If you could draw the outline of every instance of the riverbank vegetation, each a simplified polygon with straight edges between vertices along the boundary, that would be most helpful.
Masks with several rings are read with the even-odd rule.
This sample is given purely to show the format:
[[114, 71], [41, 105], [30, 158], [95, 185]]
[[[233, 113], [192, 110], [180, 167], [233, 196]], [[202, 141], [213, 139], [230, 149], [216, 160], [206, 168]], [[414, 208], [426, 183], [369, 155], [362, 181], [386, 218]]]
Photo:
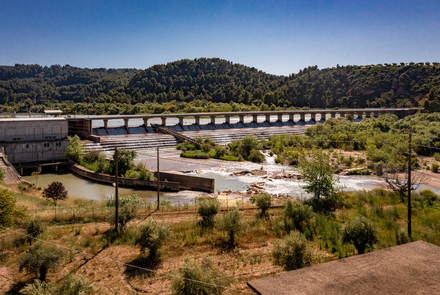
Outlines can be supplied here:
[[427, 112], [439, 111], [440, 67], [439, 63], [398, 63], [357, 66], [353, 65], [320, 69], [316, 66], [307, 67], [295, 74], [284, 76], [271, 75], [253, 68], [216, 58], [202, 58], [191, 60], [187, 59], [154, 66], [144, 70], [130, 69], [83, 69], [67, 65], [44, 67], [37, 65], [0, 66], [0, 112], [41, 112], [45, 109], [60, 109], [67, 114], [121, 114], [232, 111], [259, 110], [271, 110], [302, 107], [324, 108], [381, 107], [424, 107]]
[[[220, 274], [221, 281], [216, 280], [217, 285], [246, 290], [246, 281], [296, 268], [401, 244], [420, 239], [440, 246], [438, 219], [440, 215], [440, 198], [429, 189], [413, 193], [413, 234], [411, 239], [406, 233], [406, 205], [396, 193], [380, 188], [367, 191], [341, 192], [325, 197], [333, 200], [334, 208], [329, 211], [313, 210], [308, 201], [289, 200], [285, 203], [276, 202], [262, 214], [259, 207], [246, 205], [247, 210], [229, 211], [223, 207], [219, 213], [217, 204], [201, 203], [209, 211], [208, 215], [199, 210], [199, 218], [194, 215], [195, 209], [172, 209], [156, 212], [137, 207], [135, 219], [130, 218], [119, 235], [114, 235], [112, 223], [99, 218], [89, 219], [78, 217], [81, 222], [72, 221], [66, 224], [43, 218], [38, 220], [41, 230], [35, 236], [42, 241], [30, 244], [29, 239], [22, 235], [27, 227], [22, 225], [26, 218], [8, 225], [14, 232], [1, 228], [0, 243], [1, 250], [0, 267], [8, 271], [8, 280], [1, 291], [15, 294], [38, 277], [47, 285], [55, 281], [59, 289], [68, 279], [64, 274], [81, 275], [83, 280], [101, 294], [128, 293], [134, 290], [152, 291], [177, 294], [185, 285], [183, 279], [171, 279], [167, 274], [195, 278], [210, 282], [209, 273]], [[32, 248], [29, 253], [37, 252], [57, 254], [56, 263], [50, 264], [45, 260], [36, 261], [48, 265], [46, 273], [38, 272], [27, 266], [30, 258], [24, 252]], [[368, 234], [357, 236], [359, 224], [367, 224]], [[59, 255], [48, 248], [57, 245], [68, 248]], [[144, 270], [146, 261], [156, 261], [147, 267], [164, 275]], [[134, 265], [142, 269], [137, 269], [110, 261], [113, 260]], [[199, 267], [205, 267], [208, 272], [201, 277]], [[159, 238], [151, 240], [143, 239], [144, 235]], [[211, 261], [204, 262], [205, 256], [211, 256]], [[131, 197], [121, 208], [131, 203]], [[24, 273], [18, 273], [21, 264]], [[35, 224], [35, 220], [30, 220], [27, 224]], [[27, 194], [26, 198], [38, 198]], [[148, 222], [141, 222], [146, 217]], [[35, 215], [31, 210], [28, 214]]]
[[[96, 150], [92, 150], [85, 152], [83, 150], [83, 145], [79, 137], [76, 135], [73, 137], [69, 137], [70, 143], [66, 150], [66, 157], [75, 162], [87, 168], [96, 172], [107, 174], [115, 175], [115, 152], [110, 160], [103, 154]], [[126, 150], [120, 149], [118, 152], [118, 175], [124, 177], [137, 179], [154, 181], [156, 180], [152, 172], [146, 168], [142, 163], [135, 165], [134, 160], [138, 154], [133, 150]]]

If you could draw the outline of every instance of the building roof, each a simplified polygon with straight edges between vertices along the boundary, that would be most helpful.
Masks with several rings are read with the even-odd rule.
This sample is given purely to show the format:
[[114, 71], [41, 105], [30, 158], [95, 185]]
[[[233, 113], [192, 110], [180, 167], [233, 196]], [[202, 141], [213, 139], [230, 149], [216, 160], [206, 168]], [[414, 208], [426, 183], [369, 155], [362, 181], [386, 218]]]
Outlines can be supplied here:
[[44, 113], [50, 115], [61, 115], [63, 112], [60, 110], [44, 110]]
[[440, 247], [422, 241], [418, 241], [407, 244], [388, 248], [368, 253], [287, 272], [273, 276], [254, 280], [247, 284], [258, 294], [266, 295], [273, 294], [440, 294]]
[[0, 118], [0, 122], [8, 122], [21, 121], [19, 122], [28, 121], [30, 122], [35, 121], [66, 121], [66, 119], [62, 117], [40, 117], [36, 118], [32, 117], [18, 117], [16, 118]]

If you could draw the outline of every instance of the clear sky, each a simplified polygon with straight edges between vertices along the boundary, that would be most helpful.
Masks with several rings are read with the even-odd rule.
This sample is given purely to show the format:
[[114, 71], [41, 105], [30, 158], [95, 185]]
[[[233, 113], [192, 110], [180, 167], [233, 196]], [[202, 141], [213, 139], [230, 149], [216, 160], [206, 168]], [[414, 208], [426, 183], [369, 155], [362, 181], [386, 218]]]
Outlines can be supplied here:
[[332, 67], [336, 65], [358, 65], [399, 62], [440, 62], [440, 0], [370, 0], [250, 1], [221, 1], [199, 0], [192, 1], [102, 0], [3, 0], [0, 6], [0, 65], [12, 65], [16, 63], [48, 65], [56, 64], [82, 67], [129, 68], [144, 69], [156, 64], [162, 64], [186, 58], [217, 57], [256, 68], [272, 74], [286, 75], [297, 72], [304, 67], [316, 65], [320, 68]]

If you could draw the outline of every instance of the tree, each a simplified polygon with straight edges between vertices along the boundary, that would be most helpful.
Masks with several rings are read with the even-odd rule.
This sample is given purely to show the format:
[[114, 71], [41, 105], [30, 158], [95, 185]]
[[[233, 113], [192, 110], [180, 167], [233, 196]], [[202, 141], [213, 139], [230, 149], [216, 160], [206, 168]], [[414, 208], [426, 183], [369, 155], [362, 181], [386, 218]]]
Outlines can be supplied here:
[[[126, 150], [120, 149], [122, 150], [118, 150], [118, 175], [121, 176], [125, 174], [127, 170], [131, 170], [134, 166], [134, 159], [135, 159], [137, 155], [136, 151], [132, 150]], [[113, 156], [113, 161], [115, 161], [115, 153]]]
[[48, 187], [43, 190], [43, 196], [44, 198], [53, 200], [55, 205], [55, 220], [56, 218], [56, 209], [57, 201], [64, 200], [68, 197], [68, 193], [64, 186], [61, 182], [56, 182], [56, 181], [51, 183]]
[[345, 225], [342, 230], [342, 239], [344, 243], [353, 243], [359, 254], [363, 254], [367, 245], [372, 246], [377, 240], [377, 233], [373, 223], [361, 215], [357, 215], [353, 220]]
[[310, 265], [312, 261], [312, 252], [308, 244], [306, 237], [297, 230], [293, 231], [281, 241], [275, 241], [272, 251], [272, 255], [274, 264], [281, 266], [286, 270], [292, 270], [296, 269], [301, 268], [306, 265]]
[[234, 209], [224, 214], [220, 222], [220, 229], [227, 232], [229, 236], [229, 244], [232, 248], [233, 247], [235, 243], [235, 234], [242, 230], [243, 226], [242, 221], [242, 215], [243, 215], [240, 211], [235, 208]]
[[261, 211], [261, 216], [263, 217], [267, 215], [267, 210], [270, 208], [272, 200], [271, 201], [272, 198], [270, 194], [266, 192], [260, 192], [255, 198], [255, 202], [257, 206]]
[[40, 170], [36, 170], [38, 171], [33, 171], [31, 174], [31, 176], [35, 177], [35, 187], [37, 187], [37, 184], [39, 176], [41, 172]]
[[73, 161], [78, 163], [80, 159], [82, 152], [83, 148], [83, 144], [81, 142], [80, 138], [76, 135], [73, 137], [69, 137], [69, 145], [66, 149], [66, 154], [65, 152], [66, 157]]
[[57, 201], [64, 200], [68, 197], [68, 193], [64, 186], [61, 182], [56, 182], [56, 181], [51, 183], [48, 187], [43, 190], [43, 196], [44, 198], [53, 200], [55, 205], [56, 205]]
[[[172, 282], [172, 288], [175, 295], [198, 294], [210, 294], [217, 295], [221, 294], [225, 291], [224, 287], [228, 287], [234, 281], [224, 273], [214, 267], [212, 261], [205, 257], [200, 264], [197, 263], [188, 259], [185, 259], [185, 263], [183, 267], [179, 269], [179, 277], [175, 277]], [[207, 284], [200, 283], [202, 282]]]
[[149, 249], [149, 259], [155, 260], [158, 256], [158, 252], [163, 243], [170, 237], [172, 232], [168, 226], [164, 225], [159, 225], [151, 219], [148, 220], [140, 224], [137, 229], [135, 238], [133, 244], [141, 247], [141, 254], [145, 254], [145, 249]]
[[25, 254], [21, 260], [19, 269], [21, 272], [24, 268], [28, 272], [39, 276], [40, 281], [45, 281], [47, 276], [48, 269], [54, 269], [61, 263], [64, 256], [64, 251], [57, 247], [53, 246], [47, 247], [40, 243], [35, 243]]
[[427, 175], [420, 172], [414, 171], [411, 172], [411, 181], [409, 184], [408, 181], [408, 169], [405, 167], [398, 169], [390, 166], [384, 176], [385, 181], [387, 185], [387, 188], [392, 190], [398, 193], [400, 197], [402, 202], [407, 194], [408, 190], [408, 184], [411, 190], [412, 191], [417, 190], [421, 184], [426, 182]]
[[6, 189], [0, 189], [0, 226], [8, 227], [13, 225], [15, 223], [17, 218], [25, 217], [25, 212], [23, 208], [16, 206], [16, 199], [12, 195], [10, 191]]
[[199, 199], [198, 204], [198, 213], [203, 219], [202, 226], [206, 227], [210, 227], [213, 226], [214, 222], [214, 218], [216, 214], [220, 211], [220, 202], [215, 199], [209, 198], [207, 199]]
[[313, 153], [312, 158], [308, 158], [304, 157], [300, 160], [299, 167], [300, 172], [305, 182], [307, 183], [303, 188], [309, 193], [314, 194], [314, 197], [318, 199], [322, 197], [320, 196], [328, 197], [339, 191], [341, 188], [337, 186], [338, 181], [339, 183], [339, 178], [333, 176], [334, 171], [331, 169], [330, 163], [329, 156], [320, 150], [315, 150]]

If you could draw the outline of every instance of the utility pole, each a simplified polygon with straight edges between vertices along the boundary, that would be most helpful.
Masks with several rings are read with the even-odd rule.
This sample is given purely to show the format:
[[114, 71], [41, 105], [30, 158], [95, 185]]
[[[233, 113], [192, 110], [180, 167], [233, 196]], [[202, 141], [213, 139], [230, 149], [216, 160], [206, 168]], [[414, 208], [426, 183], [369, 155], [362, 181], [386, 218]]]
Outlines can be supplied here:
[[159, 198], [160, 192], [160, 177], [159, 160], [159, 146], [157, 146], [157, 210], [159, 210], [160, 196]]
[[115, 158], [114, 156], [115, 164], [115, 231], [117, 235], [118, 233], [118, 151], [116, 145], [115, 148]]
[[412, 132], [412, 128], [410, 128], [409, 131], [409, 138], [408, 145], [409, 143], [408, 156], [408, 181], [407, 185], [408, 189], [408, 235], [411, 239], [411, 187], [411, 150]]

